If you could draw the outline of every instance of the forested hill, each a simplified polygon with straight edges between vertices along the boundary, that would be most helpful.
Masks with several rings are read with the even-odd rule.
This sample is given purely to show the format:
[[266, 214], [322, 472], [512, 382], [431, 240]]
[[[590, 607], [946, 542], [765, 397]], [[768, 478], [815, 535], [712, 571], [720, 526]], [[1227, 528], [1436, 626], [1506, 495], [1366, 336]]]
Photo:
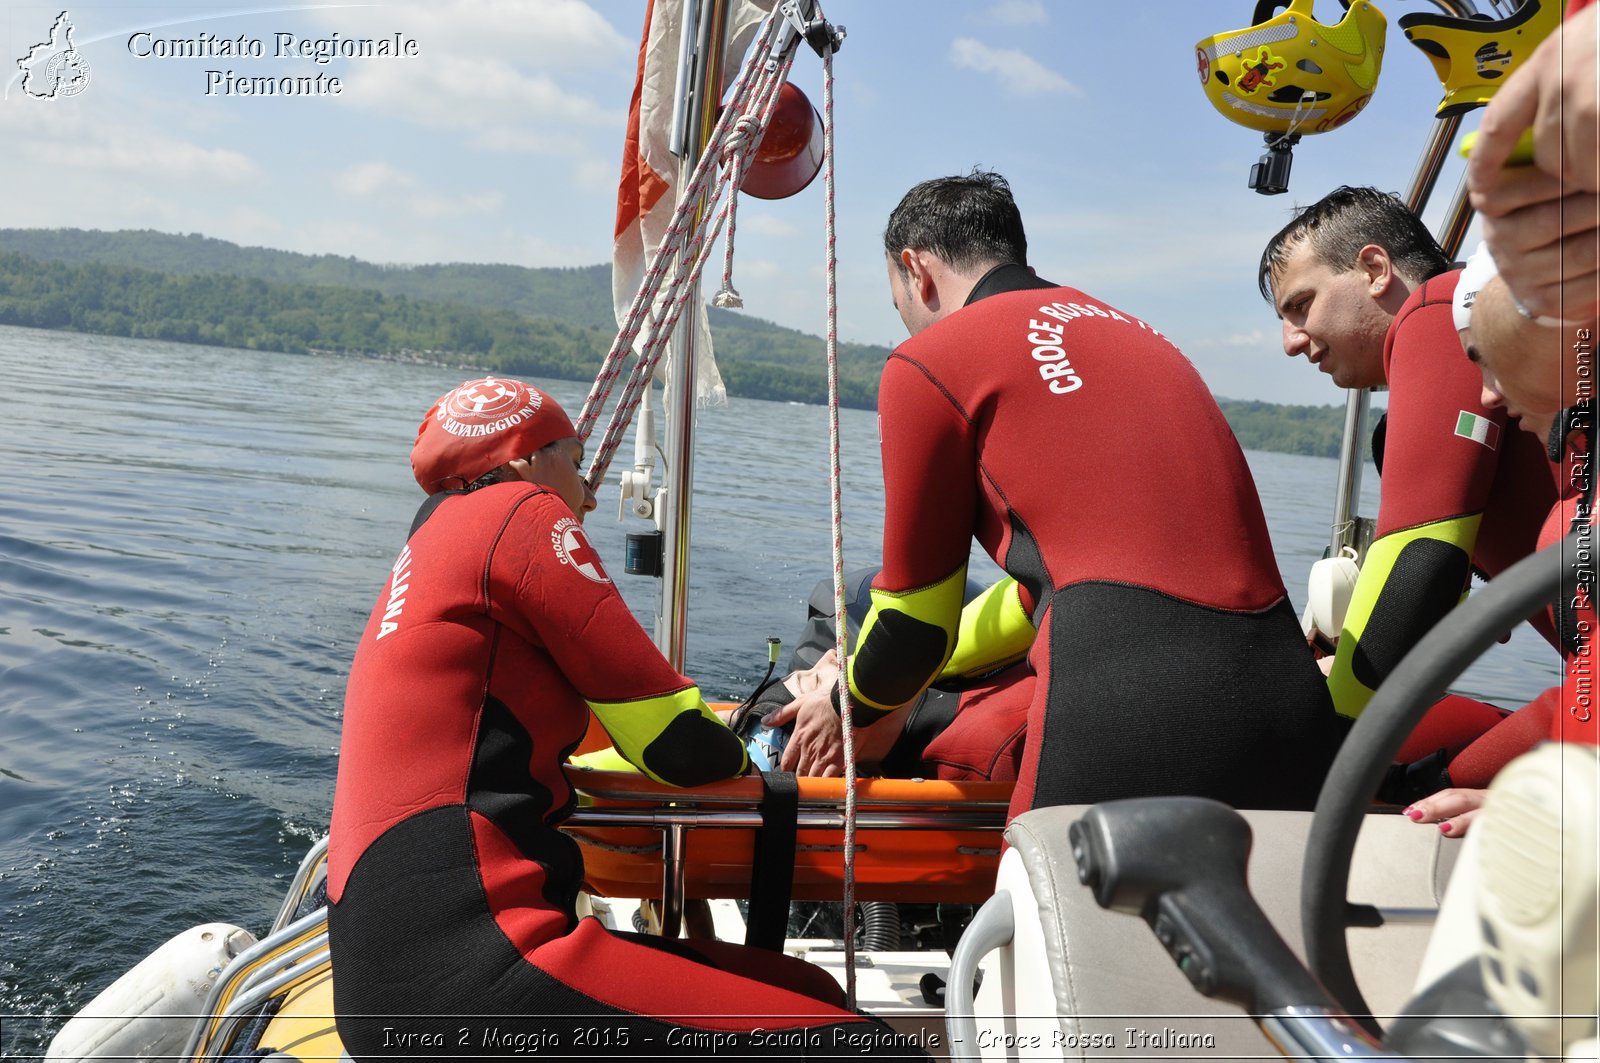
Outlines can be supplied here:
[[466, 264], [387, 266], [334, 255], [310, 255], [258, 247], [246, 247], [197, 234], [179, 235], [146, 230], [109, 232], [68, 229], [0, 229], [0, 249], [41, 260], [76, 265], [96, 263], [168, 274], [217, 274], [304, 286], [365, 289], [420, 300], [506, 310], [614, 332], [609, 266], [534, 269], [510, 265]]
[[[295, 353], [328, 352], [442, 364], [494, 372], [579, 380], [591, 380], [614, 335], [609, 266], [537, 269], [507, 265], [460, 264], [386, 267], [352, 258], [243, 247], [196, 234], [0, 229], [0, 323]], [[720, 366], [731, 395], [815, 403], [827, 399], [822, 339], [730, 310], [711, 309], [710, 318]], [[1336, 455], [1343, 424], [1343, 406], [1312, 407], [1218, 400], [1245, 448], [1327, 456]], [[886, 347], [840, 343], [841, 398], [849, 407], [872, 408]]]
[[[470, 264], [384, 266], [333, 255], [314, 256], [238, 245], [194, 234], [0, 229], [0, 323], [291, 352], [326, 351], [441, 363], [490, 371], [577, 380], [592, 379], [615, 335], [609, 267], [549, 268]], [[823, 339], [736, 312], [712, 308], [709, 313], [720, 367], [731, 395], [813, 403], [827, 401]], [[888, 348], [840, 343], [840, 398], [849, 407], [874, 408], [877, 379]]]

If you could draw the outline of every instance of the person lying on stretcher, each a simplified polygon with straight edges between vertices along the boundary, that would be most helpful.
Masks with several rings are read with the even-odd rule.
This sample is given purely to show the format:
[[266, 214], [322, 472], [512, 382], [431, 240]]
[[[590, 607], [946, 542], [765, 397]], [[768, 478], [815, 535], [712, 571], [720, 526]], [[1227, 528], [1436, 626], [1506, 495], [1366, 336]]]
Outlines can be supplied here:
[[[1016, 595], [1016, 581], [1006, 578], [986, 590], [969, 581], [958, 648], [941, 678], [916, 700], [872, 726], [856, 730], [856, 759], [862, 773], [901, 778], [934, 778], [946, 781], [1016, 781], [1035, 676], [1023, 660], [1034, 631], [1012, 632], [996, 619], [1006, 595]], [[807, 623], [780, 679], [762, 683], [743, 704], [723, 716], [746, 743], [753, 764], [762, 770], [782, 770], [805, 776], [839, 777], [844, 769], [842, 733], [829, 696], [838, 683], [833, 581], [820, 581], [808, 601]], [[848, 629], [851, 646], [870, 605], [869, 589], [876, 567], [853, 571], [846, 578]], [[573, 758], [576, 763], [599, 769], [629, 770], [629, 764], [610, 749]]]
[[[919, 777], [953, 781], [1012, 781], [1016, 780], [1035, 676], [1023, 659], [1035, 633], [1031, 627], [1008, 622], [1005, 601], [1016, 594], [1016, 581], [1007, 577], [985, 590], [969, 581], [957, 649], [938, 680], [921, 696], [872, 726], [856, 728], [855, 757], [863, 771], [888, 777]], [[781, 681], [764, 685], [730, 718], [730, 725], [748, 740], [753, 761], [765, 768], [777, 768], [805, 776], [842, 777], [844, 768], [843, 734], [830, 697], [839, 676], [832, 580], [823, 580], [808, 601], [808, 621]], [[847, 629], [851, 647], [870, 606], [870, 587], [877, 568], [856, 570], [846, 577]]]

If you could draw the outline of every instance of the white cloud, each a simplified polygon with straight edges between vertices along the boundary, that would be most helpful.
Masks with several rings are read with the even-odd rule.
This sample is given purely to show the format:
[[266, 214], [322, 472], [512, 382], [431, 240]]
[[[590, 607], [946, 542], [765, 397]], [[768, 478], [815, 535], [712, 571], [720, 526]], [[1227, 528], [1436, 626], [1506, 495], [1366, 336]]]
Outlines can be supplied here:
[[348, 195], [363, 197], [396, 189], [408, 190], [415, 187], [415, 179], [384, 162], [378, 161], [369, 161], [349, 167], [334, 176], [333, 183], [338, 190]]
[[473, 194], [455, 196], [421, 195], [413, 196], [408, 206], [416, 215], [426, 219], [457, 218], [472, 215], [491, 215], [500, 210], [504, 203], [504, 198], [499, 192], [485, 192]]
[[986, 18], [986, 22], [1012, 26], [1020, 26], [1042, 24], [1048, 21], [1048, 15], [1041, 0], [1000, 0], [990, 10]]
[[591, 157], [576, 159], [572, 165], [571, 179], [573, 187], [581, 189], [593, 189], [599, 187], [609, 187], [618, 181], [618, 161], [614, 158], [601, 159]]
[[1015, 96], [1032, 96], [1061, 92], [1082, 95], [1082, 91], [1065, 78], [1044, 66], [1021, 50], [993, 48], [971, 38], [957, 38], [951, 43], [950, 60], [956, 67], [993, 75], [1004, 91]]
[[1256, 349], [1266, 347], [1270, 345], [1276, 346], [1279, 341], [1279, 337], [1275, 335], [1269, 335], [1264, 329], [1253, 329], [1247, 332], [1234, 333], [1222, 338], [1216, 345], [1226, 348], [1235, 348]]
[[586, 97], [564, 90], [546, 73], [525, 73], [502, 59], [464, 56], [443, 57], [424, 66], [370, 65], [351, 72], [340, 101], [428, 127], [459, 131], [472, 145], [492, 150], [569, 156], [580, 153], [584, 134], [593, 129], [621, 129], [625, 119], [624, 111], [602, 106]]
[[744, 262], [736, 259], [734, 269], [734, 277], [736, 285], [740, 278], [744, 277], [756, 280], [768, 280], [784, 277], [787, 271], [781, 264], [775, 261], [763, 259], [752, 259]]
[[749, 211], [741, 201], [737, 222], [739, 234], [753, 233], [769, 237], [786, 238], [800, 235], [801, 229], [794, 224], [767, 214]]
[[615, 151], [625, 119], [626, 94], [617, 88], [618, 78], [631, 75], [635, 47], [593, 6], [580, 0], [449, 0], [438, 4], [327, 8], [311, 16], [329, 32], [347, 36], [402, 34], [418, 42], [417, 57], [350, 63], [341, 73], [344, 85], [338, 104], [429, 130], [443, 130], [460, 148], [559, 159], [569, 174], [616, 174]]
[[156, 177], [176, 183], [197, 182], [241, 185], [260, 178], [260, 169], [247, 155], [228, 149], [201, 146], [147, 125], [125, 120], [107, 120], [104, 115], [86, 110], [23, 105], [0, 108], [0, 139], [11, 144], [13, 168], [19, 160], [38, 167], [31, 172], [51, 175], [58, 181], [64, 170], [77, 170], [96, 177], [123, 175]]
[[425, 64], [450, 54], [483, 54], [488, 40], [496, 53], [517, 55], [531, 66], [588, 66], [627, 57], [638, 46], [620, 34], [599, 12], [581, 0], [454, 0], [424, 5], [377, 5], [362, 7], [331, 7], [315, 12], [313, 17], [331, 30], [350, 36], [374, 36], [400, 32], [419, 41], [420, 59], [402, 61]]
[[381, 161], [368, 161], [351, 166], [335, 175], [333, 181], [334, 187], [350, 197], [370, 204], [373, 200], [395, 207], [400, 215], [428, 219], [453, 218], [479, 214], [491, 214], [503, 206], [504, 198], [498, 191], [469, 194], [443, 195], [428, 192], [415, 177]]

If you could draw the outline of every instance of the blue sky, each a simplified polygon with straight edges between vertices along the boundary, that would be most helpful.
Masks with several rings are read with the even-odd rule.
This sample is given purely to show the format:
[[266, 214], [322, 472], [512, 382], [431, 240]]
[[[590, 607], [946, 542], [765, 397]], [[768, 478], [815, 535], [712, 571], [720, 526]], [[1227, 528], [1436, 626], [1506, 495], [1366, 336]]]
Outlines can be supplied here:
[[[72, 99], [33, 100], [20, 93], [14, 62], [47, 35], [62, 7], [0, 2], [6, 96], [0, 108], [0, 227], [148, 228], [387, 263], [474, 261], [557, 267], [609, 262], [618, 162], [645, 0], [442, 0], [424, 5], [87, 4], [68, 8], [92, 82]], [[1312, 367], [1281, 355], [1276, 318], [1254, 290], [1260, 248], [1296, 202], [1309, 202], [1342, 182], [1405, 190], [1442, 92], [1427, 63], [1393, 21], [1408, 10], [1434, 10], [1425, 0], [1379, 0], [1390, 20], [1383, 72], [1373, 104], [1345, 128], [1301, 141], [1289, 194], [1265, 198], [1245, 189], [1247, 170], [1261, 152], [1260, 134], [1229, 124], [1210, 108], [1195, 77], [1193, 45], [1207, 34], [1244, 27], [1255, 4], [1242, 0], [831, 0], [825, 11], [849, 36], [836, 61], [841, 337], [891, 345], [904, 335], [890, 302], [878, 243], [886, 215], [907, 187], [924, 178], [985, 165], [1009, 176], [1023, 210], [1036, 270], [1141, 316], [1177, 341], [1219, 396], [1327, 405], [1344, 397]], [[736, 281], [749, 313], [820, 335], [823, 325], [821, 180], [790, 201], [741, 203]], [[416, 57], [311, 60], [273, 57], [276, 32], [311, 38], [404, 35], [417, 41]], [[246, 76], [329, 74], [345, 82], [341, 95], [293, 98], [205, 95], [210, 69]], [[129, 40], [142, 30], [155, 37], [262, 39], [263, 58], [140, 58]], [[820, 63], [803, 50], [793, 78], [820, 104]], [[1461, 167], [1452, 155], [1428, 216], [1433, 222], [1456, 187]], [[1317, 0], [1317, 17], [1337, 19], [1337, 0]]]

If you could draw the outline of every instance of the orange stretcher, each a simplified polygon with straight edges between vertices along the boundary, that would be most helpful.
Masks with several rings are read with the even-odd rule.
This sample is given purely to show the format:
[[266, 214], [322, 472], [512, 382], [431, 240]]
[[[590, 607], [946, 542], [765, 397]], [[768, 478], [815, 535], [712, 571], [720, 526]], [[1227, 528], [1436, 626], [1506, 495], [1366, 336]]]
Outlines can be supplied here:
[[[688, 789], [668, 787], [637, 773], [569, 766], [565, 768], [581, 804], [563, 827], [582, 847], [588, 889], [599, 896], [674, 900], [749, 897], [756, 829], [761, 825], [762, 780], [753, 775]], [[981, 903], [992, 893], [1012, 783], [866, 778], [857, 780], [855, 895], [860, 900]], [[797, 900], [837, 900], [842, 896], [844, 779], [801, 778], [792, 895]]]

